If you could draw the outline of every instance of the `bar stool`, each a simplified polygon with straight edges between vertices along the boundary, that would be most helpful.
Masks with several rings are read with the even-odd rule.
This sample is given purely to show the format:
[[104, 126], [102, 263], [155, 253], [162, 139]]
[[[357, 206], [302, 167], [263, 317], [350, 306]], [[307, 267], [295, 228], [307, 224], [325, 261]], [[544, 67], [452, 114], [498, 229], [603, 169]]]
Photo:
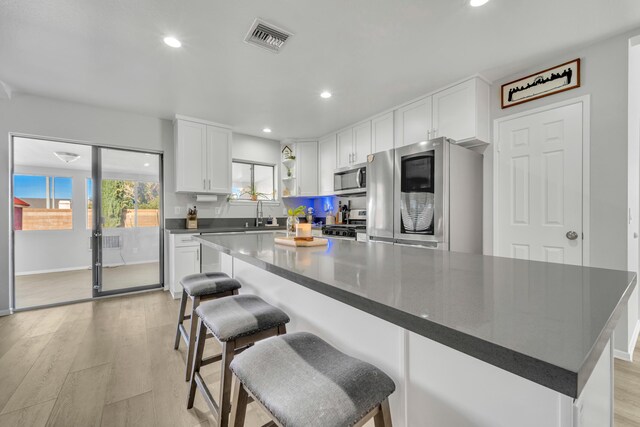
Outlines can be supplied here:
[[[195, 317], [195, 312], [200, 303], [204, 301], [225, 297], [238, 294], [238, 290], [241, 286], [240, 282], [231, 278], [226, 274], [221, 272], [211, 272], [207, 273], [201, 273], [185, 276], [180, 282], [183, 288], [177, 326], [174, 349], [178, 350], [181, 336], [187, 345], [186, 372], [186, 381], [190, 381], [193, 356], [195, 346], [197, 322], [193, 320]], [[185, 313], [188, 297], [192, 302], [191, 315], [185, 315]], [[183, 324], [185, 319], [191, 319], [191, 324], [190, 331], [188, 334]]]
[[303, 332], [289, 334], [265, 340], [235, 358], [230, 367], [235, 377], [231, 426], [240, 427], [244, 425], [246, 407], [250, 399], [259, 404], [278, 426], [296, 427], [311, 426], [325, 427], [362, 426], [373, 417], [376, 427], [392, 427], [388, 398], [396, 389], [393, 380], [375, 366], [346, 355], [313, 334]]
[[[199, 318], [196, 346], [188, 399], [187, 408], [192, 408], [194, 403], [196, 388], [200, 390], [212, 413], [217, 419], [217, 427], [228, 427], [229, 416], [231, 409], [231, 397], [232, 375], [229, 367], [235, 356], [245, 350], [256, 342], [263, 339], [287, 333], [285, 325], [290, 320], [287, 314], [254, 295], [242, 294], [203, 303], [196, 309], [196, 313]], [[221, 377], [219, 395], [217, 403], [213, 398], [200, 373], [201, 367], [221, 360]], [[203, 359], [204, 348], [208, 330], [222, 345], [222, 354]]]

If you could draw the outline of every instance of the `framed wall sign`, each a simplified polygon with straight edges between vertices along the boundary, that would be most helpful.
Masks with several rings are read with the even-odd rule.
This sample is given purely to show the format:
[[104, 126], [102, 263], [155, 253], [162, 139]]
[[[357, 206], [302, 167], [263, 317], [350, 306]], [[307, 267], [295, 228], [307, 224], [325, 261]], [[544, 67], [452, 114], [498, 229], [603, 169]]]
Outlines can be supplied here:
[[516, 105], [527, 102], [557, 93], [577, 88], [581, 86], [580, 77], [580, 58], [568, 62], [533, 74], [501, 86], [501, 105], [503, 109]]

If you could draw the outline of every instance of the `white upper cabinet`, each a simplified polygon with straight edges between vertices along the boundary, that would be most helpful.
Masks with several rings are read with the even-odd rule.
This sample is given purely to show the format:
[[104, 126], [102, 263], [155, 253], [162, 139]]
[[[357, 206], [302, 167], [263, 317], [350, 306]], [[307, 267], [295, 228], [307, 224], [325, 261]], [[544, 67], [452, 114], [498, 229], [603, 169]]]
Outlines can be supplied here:
[[231, 193], [231, 153], [232, 133], [230, 129], [178, 118], [175, 123], [175, 158], [176, 192], [188, 192], [226, 194]]
[[352, 163], [353, 147], [353, 130], [354, 129], [350, 128], [337, 133], [337, 168], [340, 168], [348, 166]]
[[489, 142], [489, 84], [478, 78], [474, 78], [434, 94], [433, 99], [433, 121], [431, 137], [437, 137], [444, 136], [452, 139], [459, 143], [478, 141]]
[[392, 149], [394, 148], [394, 127], [393, 112], [389, 112], [381, 116], [374, 118], [371, 123], [372, 142], [371, 152], [375, 153]]
[[371, 122], [367, 121], [356, 126], [342, 131], [337, 134], [337, 168], [347, 167], [357, 163], [365, 162], [367, 155], [371, 153]]
[[231, 193], [232, 183], [231, 169], [232, 163], [231, 142], [232, 136], [232, 132], [227, 129], [211, 126], [207, 126], [208, 178], [208, 191], [214, 193], [223, 194], [227, 194]]
[[399, 147], [419, 142], [430, 139], [430, 134], [432, 127], [432, 98], [429, 96], [395, 110], [395, 130], [396, 136], [395, 143], [395, 147]]
[[313, 196], [318, 195], [318, 145], [317, 141], [296, 142], [297, 179], [298, 187], [297, 195], [302, 196]]
[[321, 195], [326, 195], [334, 193], [334, 171], [336, 168], [336, 134], [332, 134], [319, 140], [318, 145], [318, 155], [319, 193]]
[[367, 157], [371, 152], [371, 121], [366, 122], [358, 125], [353, 128], [353, 137], [354, 143], [353, 148], [352, 163], [361, 163], [365, 162]]

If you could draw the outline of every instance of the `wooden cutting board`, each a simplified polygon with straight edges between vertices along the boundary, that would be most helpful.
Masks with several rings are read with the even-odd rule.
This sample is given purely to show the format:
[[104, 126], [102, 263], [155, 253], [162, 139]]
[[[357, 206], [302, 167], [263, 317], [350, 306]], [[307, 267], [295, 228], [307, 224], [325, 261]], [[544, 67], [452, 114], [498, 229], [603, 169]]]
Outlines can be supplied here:
[[320, 238], [315, 238], [311, 241], [299, 240], [298, 241], [294, 240], [294, 237], [275, 237], [275, 243], [284, 245], [288, 246], [299, 247], [311, 247], [324, 246], [328, 244], [328, 239]]

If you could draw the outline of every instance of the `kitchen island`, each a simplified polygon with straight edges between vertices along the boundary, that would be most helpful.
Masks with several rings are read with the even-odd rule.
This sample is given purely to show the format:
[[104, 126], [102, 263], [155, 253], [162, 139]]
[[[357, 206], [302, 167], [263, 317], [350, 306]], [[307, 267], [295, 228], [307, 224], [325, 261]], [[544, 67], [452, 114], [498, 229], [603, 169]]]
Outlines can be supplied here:
[[377, 365], [394, 379], [398, 388], [390, 400], [395, 425], [472, 426], [603, 426], [612, 424], [612, 333], [622, 309], [637, 285], [635, 273], [441, 251], [383, 244], [333, 240], [325, 247], [295, 249], [274, 244], [274, 234], [204, 236], [195, 238], [201, 243], [222, 252], [222, 270], [243, 282], [241, 292], [254, 293], [286, 311], [291, 317], [290, 331], [306, 330], [315, 333], [344, 351]]

